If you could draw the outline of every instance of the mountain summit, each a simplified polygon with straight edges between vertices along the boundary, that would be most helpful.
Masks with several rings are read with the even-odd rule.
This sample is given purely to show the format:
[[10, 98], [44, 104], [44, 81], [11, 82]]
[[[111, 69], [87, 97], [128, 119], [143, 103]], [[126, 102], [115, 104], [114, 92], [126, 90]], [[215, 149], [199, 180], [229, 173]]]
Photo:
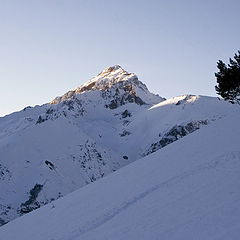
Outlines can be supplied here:
[[139, 81], [138, 80], [137, 76], [133, 73], [129, 73], [120, 66], [119, 65], [115, 65], [115, 66], [105, 68], [104, 70], [95, 77], [81, 86], [79, 89], [80, 93], [81, 91], [92, 90], [106, 90], [106, 89], [111, 87], [115, 84], [121, 82], [128, 81], [130, 84], [130, 82], [134, 83], [133, 82], [137, 83]]
[[68, 92], [62, 96], [54, 99], [50, 104], [57, 104], [63, 101], [70, 99], [74, 97], [78, 94], [81, 94], [90, 91], [95, 91], [97, 90], [103, 92], [107, 91], [111, 92], [112, 89], [113, 104], [112, 107], [117, 107], [120, 103], [117, 101], [122, 101], [121, 106], [125, 100], [129, 102], [135, 102], [139, 104], [152, 104], [157, 103], [165, 99], [157, 95], [150, 93], [145, 84], [142, 83], [134, 73], [129, 73], [120, 66], [115, 64], [115, 66], [107, 67], [100, 73], [84, 84], [74, 90]]

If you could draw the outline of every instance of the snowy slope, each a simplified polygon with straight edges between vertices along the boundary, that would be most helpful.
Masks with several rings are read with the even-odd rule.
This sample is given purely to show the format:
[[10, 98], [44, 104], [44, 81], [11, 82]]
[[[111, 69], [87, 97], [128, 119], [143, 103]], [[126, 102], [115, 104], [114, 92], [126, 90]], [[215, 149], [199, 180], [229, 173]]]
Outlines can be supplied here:
[[103, 177], [135, 161], [160, 150], [168, 145], [193, 133], [197, 130], [210, 126], [219, 120], [239, 109], [235, 106], [215, 98], [190, 95], [186, 95], [166, 100], [149, 92], [146, 86], [140, 82], [135, 74], [127, 72], [117, 65], [106, 69], [97, 76], [78, 88], [54, 99], [51, 103], [40, 106], [26, 108], [22, 111], [12, 114], [0, 119], [0, 225], [41, 206], [51, 202]]
[[[0, 228], [0, 239], [8, 240], [19, 239], [29, 240], [33, 239], [38, 240], [77, 240], [112, 239], [116, 240], [135, 239], [141, 240], [158, 239], [175, 240], [197, 239], [212, 240], [239, 239], [240, 229], [240, 207], [239, 203], [240, 195], [239, 189], [240, 185], [240, 148], [239, 141], [240, 131], [239, 122], [240, 110], [238, 106], [218, 102], [213, 99], [203, 98], [201, 103], [190, 102], [199, 111], [193, 111], [197, 116], [203, 107], [209, 115], [215, 108], [217, 113], [222, 108], [226, 109], [223, 117], [215, 116], [215, 120], [210, 124], [205, 125], [198, 130], [139, 160], [96, 182], [88, 185], [64, 197], [7, 224]], [[151, 109], [158, 112], [152, 112], [153, 115], [160, 114], [168, 106], [174, 108], [180, 105], [172, 105], [176, 100], [172, 99]], [[207, 101], [210, 105], [202, 104]], [[185, 108], [192, 108], [186, 104]]]

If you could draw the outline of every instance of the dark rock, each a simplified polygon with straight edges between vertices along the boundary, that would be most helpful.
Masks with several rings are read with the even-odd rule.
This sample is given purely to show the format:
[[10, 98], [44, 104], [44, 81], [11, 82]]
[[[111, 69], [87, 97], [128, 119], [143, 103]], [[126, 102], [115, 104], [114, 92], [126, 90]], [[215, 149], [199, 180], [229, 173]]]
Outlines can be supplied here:
[[42, 189], [43, 187], [43, 185], [39, 184], [35, 184], [35, 186], [30, 190], [30, 194], [29, 199], [25, 202], [21, 204], [20, 214], [25, 214], [32, 211], [32, 210], [36, 209], [40, 207], [40, 202], [39, 204], [36, 200], [38, 196], [38, 195]]
[[145, 156], [154, 152], [183, 137], [197, 130], [203, 125], [207, 125], [209, 121], [205, 120], [201, 120], [199, 121], [194, 121], [190, 122], [185, 125], [177, 125], [173, 127], [166, 133], [162, 136], [160, 133], [159, 136], [161, 138], [158, 142], [151, 144], [150, 148], [148, 149], [146, 154], [143, 155]]
[[44, 122], [45, 121], [47, 120], [45, 119], [41, 116], [39, 116], [37, 121], [36, 124], [39, 124]]
[[125, 130], [124, 129], [123, 133], [120, 134], [121, 138], [122, 137], [132, 134], [131, 133]]
[[131, 117], [131, 113], [127, 110], [123, 111], [125, 112], [122, 112], [121, 116], [122, 114], [122, 118]]
[[46, 159], [45, 164], [52, 170], [56, 169], [55, 168], [53, 163], [47, 160]]
[[4, 221], [1, 217], [0, 220], [0, 226], [2, 226], [6, 224], [8, 222]]
[[111, 103], [107, 106], [111, 109], [116, 109], [118, 106], [117, 102], [115, 101], [117, 100], [111, 100]]
[[46, 114], [52, 114], [54, 110], [49, 108], [48, 110], [47, 108]]

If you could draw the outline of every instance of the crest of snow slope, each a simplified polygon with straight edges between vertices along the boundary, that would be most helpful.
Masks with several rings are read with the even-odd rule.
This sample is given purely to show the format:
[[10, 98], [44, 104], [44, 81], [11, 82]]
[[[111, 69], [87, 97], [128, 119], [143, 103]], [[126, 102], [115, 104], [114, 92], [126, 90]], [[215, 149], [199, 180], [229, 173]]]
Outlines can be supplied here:
[[15, 239], [36, 240], [52, 239], [57, 240], [79, 240], [108, 239], [121, 240], [130, 239], [147, 240], [151, 239], [182, 240], [188, 239], [221, 240], [238, 240], [240, 232], [240, 207], [239, 203], [240, 195], [239, 189], [240, 185], [240, 158], [239, 141], [240, 129], [238, 120], [240, 115], [239, 106], [227, 105], [225, 116], [156, 152], [133, 163], [102, 179], [41, 208], [11, 222], [0, 228], [0, 239], [9, 240]]

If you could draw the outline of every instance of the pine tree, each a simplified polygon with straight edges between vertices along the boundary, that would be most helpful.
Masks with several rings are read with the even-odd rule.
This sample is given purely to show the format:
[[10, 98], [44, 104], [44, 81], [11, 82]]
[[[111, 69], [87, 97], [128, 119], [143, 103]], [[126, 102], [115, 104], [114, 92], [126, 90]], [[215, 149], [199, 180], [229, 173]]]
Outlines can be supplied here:
[[227, 66], [223, 61], [219, 60], [217, 64], [217, 68], [220, 70], [214, 75], [216, 76], [218, 85], [215, 86], [216, 92], [226, 100], [230, 101], [232, 103], [236, 103], [240, 104], [240, 51], [237, 52], [239, 53], [234, 55], [234, 60], [230, 58], [229, 60], [229, 64]]

